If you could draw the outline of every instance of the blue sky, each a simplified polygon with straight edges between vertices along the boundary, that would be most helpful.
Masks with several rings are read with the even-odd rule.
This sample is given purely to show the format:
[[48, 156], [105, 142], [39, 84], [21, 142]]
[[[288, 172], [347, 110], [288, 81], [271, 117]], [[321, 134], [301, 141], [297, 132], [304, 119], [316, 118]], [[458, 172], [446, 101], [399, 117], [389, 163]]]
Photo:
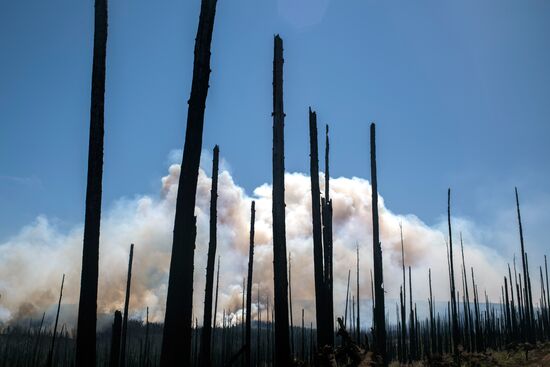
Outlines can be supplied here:
[[[236, 182], [250, 193], [256, 187], [271, 180], [272, 36], [278, 32], [285, 42], [286, 170], [308, 172], [308, 105], [317, 110], [319, 122], [331, 125], [331, 175], [368, 177], [368, 123], [377, 121], [379, 168], [379, 188], [388, 208], [398, 213], [414, 213], [427, 223], [436, 223], [445, 212], [447, 186], [453, 187], [456, 214], [482, 224], [497, 221], [500, 212], [513, 209], [513, 188], [516, 184], [527, 207], [550, 202], [549, 140], [550, 136], [550, 3], [546, 1], [399, 1], [219, 0], [212, 46], [212, 72], [206, 114], [203, 147], [209, 149], [218, 143]], [[83, 221], [88, 137], [94, 2], [62, 0], [0, 1], [0, 241], [10, 237], [41, 214], [58, 219], [58, 226], [70, 227]], [[166, 174], [169, 152], [183, 146], [199, 1], [181, 0], [149, 1], [110, 0], [105, 121], [104, 209], [120, 198], [159, 191], [159, 178]], [[542, 219], [526, 225], [527, 231], [547, 225]]]

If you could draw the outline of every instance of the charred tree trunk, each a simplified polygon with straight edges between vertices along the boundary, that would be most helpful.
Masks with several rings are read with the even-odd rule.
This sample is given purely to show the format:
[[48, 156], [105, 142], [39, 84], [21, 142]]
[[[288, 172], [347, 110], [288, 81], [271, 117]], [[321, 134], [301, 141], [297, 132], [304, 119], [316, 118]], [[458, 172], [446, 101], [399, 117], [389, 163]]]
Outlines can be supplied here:
[[288, 298], [287, 262], [286, 245], [284, 183], [284, 125], [283, 92], [283, 45], [282, 40], [277, 34], [274, 39], [273, 86], [273, 197], [272, 201], [273, 231], [273, 247], [275, 320], [275, 366], [290, 366], [289, 331]]
[[312, 207], [313, 242], [315, 293], [316, 323], [317, 327], [317, 343], [319, 349], [328, 343], [326, 329], [326, 292], [323, 259], [323, 252], [321, 214], [320, 197], [317, 136], [317, 122], [316, 113], [309, 108], [309, 115], [310, 151], [310, 167]]
[[63, 273], [61, 286], [60, 293], [57, 310], [52, 337], [51, 345], [47, 361], [47, 367], [51, 367], [53, 362], [53, 357], [55, 345], [57, 330], [58, 322], [59, 318], [60, 308], [62, 298], [65, 275]]
[[126, 363], [126, 347], [128, 316], [129, 303], [130, 297], [131, 279], [133, 258], [133, 254], [134, 244], [131, 244], [129, 258], [128, 272], [127, 277], [126, 294], [125, 299], [123, 319], [122, 326], [121, 343], [120, 360], [120, 367], [125, 367]]
[[252, 200], [251, 207], [250, 239], [249, 246], [249, 255], [247, 285], [246, 312], [246, 334], [245, 345], [246, 349], [245, 354], [245, 367], [251, 367], [251, 356], [252, 352], [251, 343], [251, 315], [252, 295], [253, 273], [254, 242], [254, 234], [255, 212], [255, 202]]
[[375, 311], [374, 326], [376, 345], [376, 353], [380, 355], [384, 364], [388, 363], [386, 352], [386, 338], [385, 313], [383, 279], [383, 270], [381, 245], [379, 236], [378, 203], [377, 175], [376, 168], [376, 154], [375, 131], [375, 123], [370, 124], [370, 148], [371, 164], [372, 198], [373, 243], [373, 256], [375, 299]]
[[193, 74], [190, 98], [188, 102], [188, 110], [186, 134], [177, 196], [169, 279], [160, 363], [160, 367], [169, 367], [189, 364], [191, 360], [192, 314], [194, 254], [196, 233], [195, 202], [203, 132], [205, 105], [209, 86], [210, 66], [210, 50], [216, 6], [216, 0], [202, 0], [199, 22], [195, 44]]
[[108, 9], [107, 0], [96, 0], [95, 4], [94, 39], [90, 123], [87, 183], [85, 219], [81, 281], [77, 327], [75, 367], [95, 367], [96, 361], [96, 331], [99, 248], [103, 165], [104, 109], [106, 55], [107, 33], [107, 17]]
[[454, 276], [453, 253], [452, 239], [451, 220], [450, 204], [451, 192], [449, 187], [448, 192], [448, 219], [449, 241], [449, 263], [450, 281], [451, 303], [452, 332], [453, 346], [453, 353], [455, 357], [455, 362], [458, 363], [459, 354], [460, 336], [457, 313], [456, 294]]
[[199, 360], [200, 365], [206, 367], [211, 367], [211, 350], [212, 328], [212, 303], [214, 275], [215, 260], [217, 245], [217, 200], [219, 151], [219, 147], [216, 145], [213, 150], [212, 184], [211, 189], [209, 234], [210, 238], [207, 258], [206, 279], [203, 318], [203, 326], [201, 334], [201, 338]]
[[361, 343], [360, 310], [360, 287], [359, 260], [359, 246], [357, 243], [357, 262], [356, 267], [357, 265], [356, 274], [356, 283], [357, 305], [357, 309], [356, 330], [356, 341], [359, 346]]
[[327, 344], [332, 347], [334, 343], [333, 286], [333, 239], [332, 222], [333, 212], [329, 186], [330, 181], [329, 162], [329, 128], [326, 124], [325, 145], [325, 198], [321, 199], [322, 208], [323, 234], [324, 275], [324, 281], [326, 309], [325, 317], [326, 327], [325, 331]]
[[401, 305], [401, 327], [402, 349], [402, 357], [401, 362], [404, 363], [407, 361], [407, 338], [406, 315], [406, 287], [404, 253], [404, 243], [403, 236], [402, 225], [400, 222], [400, 229], [402, 260], [402, 274], [403, 282], [402, 289], [403, 295]]
[[110, 360], [109, 367], [117, 367], [119, 364], [120, 356], [121, 334], [122, 320], [122, 316], [121, 312], [117, 310], [114, 315], [114, 320], [112, 328], [111, 345], [110, 356]]

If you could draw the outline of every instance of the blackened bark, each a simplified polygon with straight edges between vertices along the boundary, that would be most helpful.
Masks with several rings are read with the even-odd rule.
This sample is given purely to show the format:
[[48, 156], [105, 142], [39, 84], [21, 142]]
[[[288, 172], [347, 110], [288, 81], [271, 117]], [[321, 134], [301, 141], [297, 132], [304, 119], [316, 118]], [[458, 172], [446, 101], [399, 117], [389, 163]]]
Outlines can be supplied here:
[[326, 321], [326, 293], [323, 258], [322, 228], [321, 221], [320, 190], [319, 183], [317, 123], [316, 112], [312, 111], [310, 107], [309, 112], [310, 155], [310, 168], [312, 207], [313, 249], [315, 292], [316, 324], [317, 326], [317, 344], [320, 349], [328, 343], [326, 329], [327, 324]]
[[99, 248], [103, 165], [104, 111], [105, 80], [107, 33], [107, 17], [108, 9], [107, 0], [96, 0], [95, 5], [94, 38], [90, 123], [87, 184], [85, 218], [81, 281], [77, 327], [75, 367], [95, 367], [96, 361], [96, 330]]
[[376, 345], [376, 351], [382, 358], [383, 364], [387, 364], [386, 347], [385, 309], [384, 298], [383, 272], [382, 255], [381, 245], [379, 235], [378, 195], [377, 183], [376, 160], [375, 124], [371, 122], [370, 129], [370, 145], [371, 167], [372, 201], [373, 240], [373, 256], [375, 299], [375, 311], [374, 326]]
[[[255, 212], [255, 201], [252, 201], [251, 206], [250, 236], [249, 243], [249, 257], [248, 268], [247, 287], [246, 310], [246, 335], [245, 344], [246, 348], [245, 355], [245, 367], [251, 367], [251, 356], [252, 352], [251, 343], [251, 315], [252, 295], [253, 273], [254, 244], [254, 234]], [[259, 313], [259, 307], [258, 310]]]
[[63, 274], [58, 304], [56, 316], [54, 326], [52, 337], [50, 350], [48, 354], [47, 365], [47, 367], [51, 367], [53, 362], [53, 357], [55, 345], [57, 330], [58, 322], [59, 318], [60, 308], [62, 298], [65, 275], [66, 274]]
[[114, 315], [114, 320], [112, 328], [111, 344], [110, 357], [110, 362], [109, 367], [118, 367], [120, 359], [120, 348], [121, 334], [122, 320], [122, 316], [121, 312], [117, 310]]
[[170, 270], [160, 363], [160, 367], [169, 367], [187, 365], [191, 362], [192, 312], [194, 255], [196, 232], [196, 219], [194, 214], [199, 164], [202, 145], [205, 105], [209, 86], [210, 66], [210, 51], [217, 0], [202, 0], [199, 22], [195, 43], [193, 75], [190, 97], [188, 104], [188, 110], [186, 134], [177, 196]]
[[329, 162], [329, 128], [326, 124], [325, 143], [325, 198], [321, 200], [322, 206], [323, 234], [324, 275], [325, 296], [326, 306], [326, 334], [327, 342], [330, 346], [334, 346], [334, 332], [333, 291], [333, 239], [332, 222], [333, 214], [332, 201], [330, 198], [330, 192], [329, 185], [330, 181]]
[[120, 360], [120, 367], [125, 367], [126, 363], [126, 345], [127, 335], [128, 313], [130, 296], [131, 280], [132, 269], [134, 244], [131, 244], [129, 257], [129, 261], [127, 279], [126, 291], [124, 309], [123, 319], [122, 326]]
[[284, 187], [284, 125], [283, 92], [283, 41], [277, 34], [274, 39], [273, 86], [273, 198], [272, 202], [273, 228], [273, 250], [274, 282], [275, 336], [275, 366], [290, 366], [289, 334], [288, 295], [287, 264]]
[[458, 362], [459, 354], [459, 345], [461, 344], [457, 313], [456, 296], [454, 275], [453, 254], [452, 236], [451, 223], [450, 200], [451, 196], [451, 191], [449, 187], [448, 192], [448, 219], [449, 241], [449, 263], [450, 281], [451, 303], [452, 332], [453, 338], [453, 352], [455, 359], [455, 363]]
[[210, 237], [207, 260], [205, 291], [203, 317], [203, 325], [201, 337], [199, 360], [199, 365], [206, 367], [211, 366], [211, 361], [212, 305], [215, 259], [217, 244], [217, 201], [219, 154], [219, 148], [217, 144], [213, 150], [212, 184], [211, 185], [210, 211], [209, 234]]
[[360, 316], [360, 283], [359, 262], [359, 245], [357, 243], [357, 256], [356, 267], [357, 265], [356, 272], [356, 283], [357, 305], [357, 309], [356, 330], [356, 340], [357, 344], [361, 345], [361, 337]]

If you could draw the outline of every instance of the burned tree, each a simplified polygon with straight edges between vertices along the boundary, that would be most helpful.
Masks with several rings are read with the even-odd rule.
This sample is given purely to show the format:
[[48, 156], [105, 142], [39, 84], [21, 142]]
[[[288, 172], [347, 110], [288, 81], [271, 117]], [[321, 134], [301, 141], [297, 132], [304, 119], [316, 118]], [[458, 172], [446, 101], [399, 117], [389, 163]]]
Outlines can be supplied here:
[[219, 148], [217, 144], [213, 150], [213, 157], [212, 180], [210, 204], [210, 216], [209, 231], [210, 238], [207, 258], [206, 279], [203, 318], [203, 324], [200, 347], [199, 362], [201, 366], [209, 367], [211, 364], [211, 335], [212, 328], [211, 324], [212, 318], [212, 304], [215, 260], [217, 243], [217, 200], [219, 153]]
[[251, 367], [251, 355], [252, 351], [251, 344], [251, 317], [252, 295], [253, 273], [254, 244], [254, 234], [255, 212], [255, 201], [252, 201], [251, 206], [250, 238], [249, 247], [249, 254], [248, 273], [247, 282], [246, 305], [246, 318], [245, 341], [245, 345], [246, 349], [245, 354], [245, 367]]
[[383, 363], [387, 365], [386, 346], [385, 307], [384, 302], [383, 273], [382, 254], [381, 245], [379, 237], [378, 195], [377, 183], [376, 158], [375, 124], [371, 122], [370, 129], [370, 149], [371, 167], [372, 201], [373, 242], [373, 255], [375, 304], [374, 302], [374, 332], [376, 353], [381, 356]]
[[58, 323], [60, 310], [63, 291], [64, 284], [65, 274], [63, 274], [62, 279], [60, 293], [57, 310], [52, 337], [50, 350], [48, 354], [47, 365], [47, 367], [51, 367], [53, 362], [53, 358], [56, 338], [57, 330]]
[[[449, 245], [449, 270], [450, 282], [451, 304], [451, 316], [453, 348], [453, 352], [455, 359], [459, 358], [459, 353], [460, 335], [458, 321], [456, 299], [456, 294], [454, 276], [453, 253], [452, 239], [451, 218], [450, 205], [451, 195], [451, 191], [449, 187], [448, 192], [448, 208], [447, 212], [448, 216]], [[454, 362], [458, 362], [456, 359]]]
[[110, 355], [110, 360], [109, 367], [118, 367], [120, 358], [121, 332], [122, 320], [122, 316], [121, 312], [117, 310], [114, 315], [114, 320], [112, 328], [111, 344]]
[[91, 367], [96, 365], [96, 330], [99, 248], [103, 168], [104, 106], [106, 57], [108, 4], [106, 0], [95, 0], [94, 39], [90, 123], [87, 182], [86, 201], [82, 265], [77, 327], [75, 367]]
[[333, 243], [332, 220], [333, 215], [332, 202], [330, 198], [329, 181], [330, 181], [329, 164], [329, 128], [326, 124], [325, 145], [325, 197], [321, 199], [323, 226], [323, 244], [324, 266], [324, 279], [326, 306], [326, 313], [325, 317], [327, 338], [327, 342], [330, 346], [334, 345], [333, 291]]
[[310, 166], [312, 209], [313, 241], [314, 276], [315, 284], [315, 302], [316, 314], [317, 336], [317, 344], [320, 349], [329, 343], [327, 329], [327, 311], [325, 279], [324, 272], [321, 216], [320, 195], [319, 178], [318, 155], [317, 132], [317, 122], [316, 113], [309, 108], [309, 115], [310, 153]]
[[126, 294], [125, 298], [124, 311], [122, 325], [121, 343], [120, 356], [120, 367], [125, 367], [126, 363], [126, 346], [128, 318], [131, 282], [133, 255], [134, 244], [131, 244], [129, 258], [128, 272], [127, 277]]
[[191, 354], [193, 278], [195, 239], [196, 235], [196, 219], [194, 213], [200, 155], [202, 147], [202, 140], [205, 106], [209, 86], [210, 66], [210, 51], [217, 0], [202, 0], [199, 22], [195, 44], [193, 74], [190, 97], [188, 104], [187, 126], [177, 195], [171, 259], [161, 353], [160, 366], [165, 367], [190, 364]]
[[273, 227], [273, 251], [275, 320], [275, 366], [290, 366], [289, 331], [288, 298], [288, 290], [286, 252], [284, 182], [284, 125], [283, 92], [283, 41], [277, 34], [274, 38], [273, 85], [273, 194], [272, 205]]

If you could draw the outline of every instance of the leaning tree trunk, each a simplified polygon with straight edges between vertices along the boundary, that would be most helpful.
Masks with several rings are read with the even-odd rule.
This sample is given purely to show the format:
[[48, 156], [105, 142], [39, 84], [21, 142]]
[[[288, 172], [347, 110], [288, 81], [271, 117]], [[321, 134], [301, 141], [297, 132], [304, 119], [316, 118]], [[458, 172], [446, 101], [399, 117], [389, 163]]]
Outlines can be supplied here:
[[288, 298], [287, 262], [286, 260], [285, 213], [284, 186], [284, 123], [283, 94], [283, 48], [282, 40], [277, 34], [274, 39], [273, 86], [273, 197], [272, 201], [273, 231], [273, 251], [275, 320], [275, 366], [290, 366], [289, 331]]
[[376, 345], [376, 353], [381, 356], [383, 364], [387, 364], [386, 347], [385, 307], [384, 302], [383, 273], [382, 253], [379, 235], [378, 197], [377, 183], [376, 160], [375, 124], [371, 122], [370, 131], [370, 148], [371, 164], [372, 198], [372, 211], [373, 233], [373, 256], [375, 301], [374, 330]]
[[219, 147], [216, 145], [213, 150], [212, 186], [211, 187], [210, 214], [210, 238], [207, 258], [206, 279], [203, 318], [203, 326], [201, 336], [199, 363], [202, 366], [209, 367], [211, 364], [211, 342], [212, 328], [211, 324], [212, 318], [212, 305], [215, 261], [217, 241], [217, 231], [216, 227], [217, 219], [217, 202]]
[[[251, 367], [251, 356], [252, 352], [251, 343], [251, 317], [252, 295], [253, 271], [254, 245], [254, 234], [255, 212], [255, 201], [252, 201], [251, 206], [251, 216], [249, 248], [249, 253], [248, 274], [247, 281], [246, 316], [245, 343], [245, 367]], [[259, 313], [259, 307], [258, 310]]]
[[120, 357], [120, 367], [125, 367], [126, 363], [126, 348], [127, 332], [128, 316], [130, 296], [131, 280], [132, 271], [133, 255], [134, 244], [131, 244], [129, 257], [129, 261], [127, 278], [127, 282], [125, 300], [122, 327]]
[[310, 151], [310, 170], [311, 184], [312, 206], [313, 244], [314, 278], [315, 282], [315, 302], [316, 314], [317, 336], [317, 344], [318, 348], [324, 347], [328, 342], [327, 324], [326, 320], [327, 310], [325, 280], [323, 264], [323, 251], [321, 217], [320, 196], [318, 159], [317, 124], [316, 112], [312, 111], [310, 107], [309, 113]]
[[177, 196], [170, 270], [160, 363], [161, 367], [188, 365], [191, 360], [192, 313], [194, 255], [196, 232], [196, 219], [194, 214], [200, 156], [202, 145], [205, 105], [209, 86], [210, 66], [210, 51], [217, 0], [202, 0], [199, 22], [195, 44], [193, 75], [190, 97], [188, 104], [187, 127]]
[[75, 367], [93, 367], [96, 363], [96, 330], [99, 248], [102, 186], [103, 160], [105, 73], [106, 65], [107, 24], [107, 0], [96, 0], [95, 7], [94, 42], [92, 74], [91, 106], [86, 202], [81, 281], [77, 327]]
[[53, 362], [53, 358], [56, 338], [58, 322], [63, 291], [65, 275], [63, 273], [61, 286], [60, 293], [57, 310], [54, 326], [52, 337], [50, 350], [48, 354], [47, 365], [47, 367], [52, 367]]

